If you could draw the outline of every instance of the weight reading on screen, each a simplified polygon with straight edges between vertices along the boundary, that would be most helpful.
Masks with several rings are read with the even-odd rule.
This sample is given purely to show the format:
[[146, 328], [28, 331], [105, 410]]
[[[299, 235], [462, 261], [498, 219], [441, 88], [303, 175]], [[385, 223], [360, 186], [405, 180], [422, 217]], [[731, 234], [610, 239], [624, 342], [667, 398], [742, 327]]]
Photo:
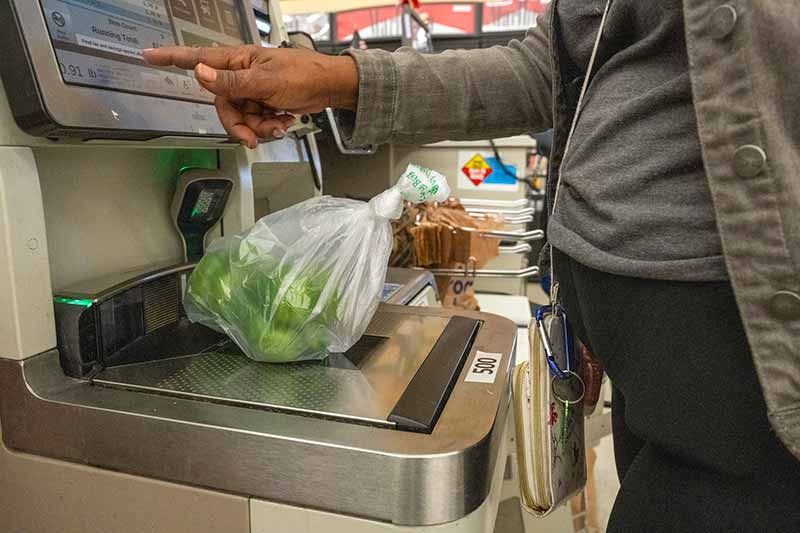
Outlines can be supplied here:
[[210, 103], [214, 100], [212, 95], [196, 83], [192, 72], [170, 67], [154, 67], [145, 63], [143, 57], [143, 49], [175, 45], [202, 46], [225, 46], [243, 44], [239, 13], [233, 0], [204, 0], [199, 3], [202, 9], [195, 10], [195, 3], [187, 0], [40, 0], [63, 79], [65, 83], [111, 90]]

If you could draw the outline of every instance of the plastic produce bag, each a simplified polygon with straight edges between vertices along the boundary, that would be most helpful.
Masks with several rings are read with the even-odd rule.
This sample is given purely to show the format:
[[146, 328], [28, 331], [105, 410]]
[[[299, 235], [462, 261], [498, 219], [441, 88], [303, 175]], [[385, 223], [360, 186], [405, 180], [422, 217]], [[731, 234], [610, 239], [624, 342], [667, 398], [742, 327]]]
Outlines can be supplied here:
[[273, 363], [325, 358], [328, 353], [345, 352], [362, 336], [380, 301], [392, 245], [391, 221], [402, 216], [404, 201], [418, 203], [447, 200], [450, 192], [445, 178], [436, 172], [410, 164], [398, 184], [367, 202], [328, 197], [313, 198], [259, 220], [251, 229], [238, 235], [217, 240], [211, 246], [190, 277], [184, 305], [189, 319], [225, 333], [253, 360]]

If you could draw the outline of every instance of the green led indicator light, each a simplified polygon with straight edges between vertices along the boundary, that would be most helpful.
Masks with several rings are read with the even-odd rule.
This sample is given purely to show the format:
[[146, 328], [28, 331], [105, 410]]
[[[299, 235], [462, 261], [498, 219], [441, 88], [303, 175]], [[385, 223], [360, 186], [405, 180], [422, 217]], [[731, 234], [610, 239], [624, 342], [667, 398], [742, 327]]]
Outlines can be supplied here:
[[63, 297], [54, 297], [54, 301], [57, 303], [72, 305], [76, 305], [88, 308], [93, 306], [94, 302], [91, 300], [79, 299], [75, 299]]

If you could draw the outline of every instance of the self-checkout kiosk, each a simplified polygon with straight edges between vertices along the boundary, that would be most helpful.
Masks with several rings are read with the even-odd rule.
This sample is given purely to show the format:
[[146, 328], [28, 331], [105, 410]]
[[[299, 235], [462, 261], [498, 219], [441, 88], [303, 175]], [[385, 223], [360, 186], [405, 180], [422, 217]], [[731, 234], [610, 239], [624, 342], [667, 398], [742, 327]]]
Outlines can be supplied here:
[[[492, 315], [438, 309], [429, 273], [392, 271], [385, 295], [382, 305], [361, 341], [348, 352], [319, 363], [267, 365], [250, 362], [227, 338], [187, 321], [181, 303], [187, 277], [209, 240], [250, 227], [257, 215], [321, 193], [324, 182], [311, 121], [299, 121], [286, 138], [247, 150], [227, 138], [208, 95], [185, 70], [148, 67], [142, 60], [142, 48], [176, 44], [211, 46], [260, 42], [251, 3], [235, 0], [1, 0], [0, 198], [0, 530], [33, 532], [216, 532], [235, 533], [386, 532], [409, 528], [433, 532], [492, 532], [507, 466], [508, 373], [514, 359], [516, 326]], [[272, 46], [288, 46], [277, 1], [269, 2]]]

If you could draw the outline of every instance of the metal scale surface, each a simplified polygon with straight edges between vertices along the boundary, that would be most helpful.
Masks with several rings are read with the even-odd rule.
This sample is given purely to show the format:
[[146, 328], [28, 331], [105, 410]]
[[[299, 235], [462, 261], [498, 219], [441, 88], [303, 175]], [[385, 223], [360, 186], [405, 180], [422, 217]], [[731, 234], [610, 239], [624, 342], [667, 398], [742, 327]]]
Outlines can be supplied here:
[[365, 337], [346, 354], [333, 354], [324, 362], [304, 362], [276, 365], [263, 364], [247, 359], [233, 342], [226, 341], [204, 353], [107, 368], [95, 376], [92, 381], [97, 385], [186, 397], [207, 401], [247, 405], [252, 407], [348, 421], [363, 422], [382, 427], [395, 428], [396, 422], [390, 420], [393, 410], [451, 320], [439, 317], [406, 317], [402, 320], [391, 314], [381, 312], [371, 324]]
[[[351, 353], [326, 362], [275, 367], [249, 362], [244, 357], [224, 350], [108, 368], [92, 378], [75, 379], [64, 375], [57, 350], [21, 361], [0, 360], [0, 408], [8, 448], [148, 477], [402, 525], [421, 526], [449, 523], [469, 515], [486, 500], [500, 455], [510, 399], [509, 372], [515, 352], [515, 324], [496, 316], [439, 309], [382, 305], [367, 333], [364, 360]], [[472, 365], [486, 352], [497, 354], [498, 363], [494, 382], [468, 381]], [[464, 342], [464, 330], [477, 325], [469, 342]], [[441, 357], [457, 363], [444, 366]], [[444, 387], [439, 379], [453, 377]]]
[[[18, 450], [143, 476], [402, 525], [421, 526], [449, 523], [469, 515], [486, 501], [499, 460], [510, 398], [509, 371], [515, 352], [516, 325], [495, 315], [382, 303], [361, 340], [345, 354], [332, 354], [324, 361], [269, 365], [248, 360], [227, 337], [187, 321], [180, 313], [180, 296], [190, 264], [134, 276], [101, 289], [102, 283], [90, 283], [62, 294], [69, 303], [58, 304], [60, 348], [19, 362], [0, 360], [0, 408], [6, 445]], [[491, 353], [498, 360], [493, 381], [468, 380], [475, 361]], [[431, 282], [429, 273], [406, 283], [396, 298], [411, 301]], [[69, 354], [85, 353], [95, 343], [115, 346], [76, 364], [69, 364]], [[130, 335], [130, 324], [145, 324], [138, 337]]]

